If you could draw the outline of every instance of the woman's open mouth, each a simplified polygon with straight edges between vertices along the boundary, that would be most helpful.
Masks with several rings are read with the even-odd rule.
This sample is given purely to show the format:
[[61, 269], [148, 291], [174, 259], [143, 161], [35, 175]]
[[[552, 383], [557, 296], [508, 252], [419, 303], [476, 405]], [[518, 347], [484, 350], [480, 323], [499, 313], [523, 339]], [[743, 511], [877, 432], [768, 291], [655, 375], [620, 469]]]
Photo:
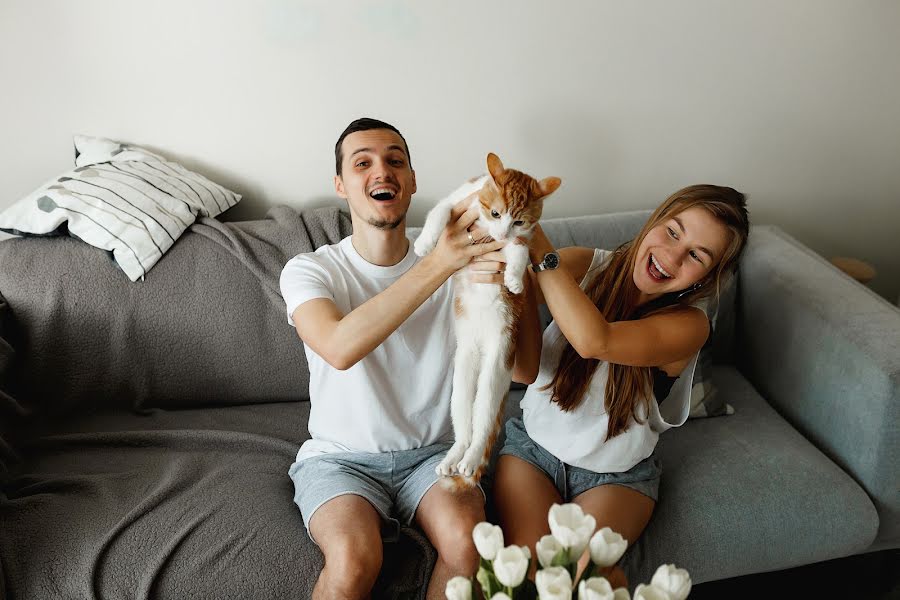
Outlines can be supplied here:
[[654, 281], [660, 282], [673, 277], [666, 271], [658, 262], [654, 256], [650, 254], [647, 264], [647, 272]]

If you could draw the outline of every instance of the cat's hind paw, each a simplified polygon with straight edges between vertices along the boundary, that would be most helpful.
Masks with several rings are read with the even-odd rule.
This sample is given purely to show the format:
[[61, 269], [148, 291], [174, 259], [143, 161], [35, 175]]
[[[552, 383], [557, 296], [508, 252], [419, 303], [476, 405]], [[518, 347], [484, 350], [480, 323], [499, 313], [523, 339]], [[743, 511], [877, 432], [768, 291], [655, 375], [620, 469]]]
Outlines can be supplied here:
[[456, 474], [456, 466], [453, 462], [449, 461], [446, 458], [438, 464], [435, 468], [435, 473], [440, 476], [444, 477], [448, 477], [452, 476]]
[[448, 451], [447, 454], [435, 469], [436, 474], [443, 476], [452, 476], [457, 474], [457, 464], [464, 455], [466, 450], [466, 446], [458, 442], [455, 442]]
[[466, 477], [472, 477], [480, 466], [481, 465], [481, 461], [480, 457], [476, 458], [472, 458], [468, 454], [456, 465], [456, 469], [459, 474]]

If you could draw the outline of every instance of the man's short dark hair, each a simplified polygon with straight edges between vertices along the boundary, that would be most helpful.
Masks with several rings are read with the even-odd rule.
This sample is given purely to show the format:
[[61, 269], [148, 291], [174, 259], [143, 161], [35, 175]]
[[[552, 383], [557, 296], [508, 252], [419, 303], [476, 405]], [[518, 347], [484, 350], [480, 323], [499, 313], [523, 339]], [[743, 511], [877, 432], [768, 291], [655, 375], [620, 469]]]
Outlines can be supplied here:
[[340, 136], [335, 146], [336, 174], [342, 176], [342, 162], [343, 158], [342, 143], [346, 136], [356, 132], [377, 129], [388, 129], [398, 134], [403, 141], [407, 156], [410, 168], [412, 168], [411, 159], [408, 146], [404, 137], [396, 127], [385, 122], [371, 118], [359, 118], [350, 123]]

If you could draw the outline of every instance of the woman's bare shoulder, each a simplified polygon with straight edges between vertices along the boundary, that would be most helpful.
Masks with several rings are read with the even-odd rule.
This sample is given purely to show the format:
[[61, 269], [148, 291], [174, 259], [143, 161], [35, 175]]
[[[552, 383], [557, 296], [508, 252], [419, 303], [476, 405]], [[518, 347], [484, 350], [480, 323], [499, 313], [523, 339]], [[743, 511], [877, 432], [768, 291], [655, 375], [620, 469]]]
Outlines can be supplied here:
[[560, 249], [558, 252], [560, 256], [560, 265], [568, 271], [576, 281], [580, 281], [588, 271], [594, 256], [595, 248], [573, 246]]

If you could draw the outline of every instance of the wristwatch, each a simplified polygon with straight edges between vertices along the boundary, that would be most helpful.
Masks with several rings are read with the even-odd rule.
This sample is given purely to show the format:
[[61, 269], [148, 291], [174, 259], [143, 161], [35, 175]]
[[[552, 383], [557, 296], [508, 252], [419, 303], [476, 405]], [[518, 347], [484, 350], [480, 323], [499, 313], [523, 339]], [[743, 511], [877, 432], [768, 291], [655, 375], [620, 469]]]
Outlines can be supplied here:
[[545, 254], [541, 262], [532, 265], [532, 270], [536, 273], [546, 270], [552, 270], [558, 268], [560, 261], [559, 253], [552, 251]]

